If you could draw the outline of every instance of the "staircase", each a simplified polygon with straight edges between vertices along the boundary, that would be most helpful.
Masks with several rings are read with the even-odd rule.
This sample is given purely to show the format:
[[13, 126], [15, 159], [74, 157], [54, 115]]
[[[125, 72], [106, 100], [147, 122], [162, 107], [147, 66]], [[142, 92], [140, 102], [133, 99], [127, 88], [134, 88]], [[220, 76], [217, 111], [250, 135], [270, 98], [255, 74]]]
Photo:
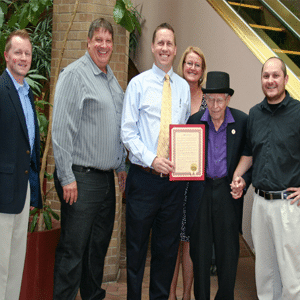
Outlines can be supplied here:
[[284, 60], [289, 67], [299, 78], [300, 76], [300, 21], [294, 13], [286, 6], [282, 2], [284, 1], [270, 0], [228, 0], [227, 2], [235, 11], [256, 33], [278, 56]]
[[262, 64], [270, 57], [276, 56], [280, 57], [286, 64], [288, 68], [289, 81], [286, 87], [290, 94], [296, 99], [300, 99], [300, 5], [299, 1], [283, 0], [206, 0], [233, 30], [257, 58]]

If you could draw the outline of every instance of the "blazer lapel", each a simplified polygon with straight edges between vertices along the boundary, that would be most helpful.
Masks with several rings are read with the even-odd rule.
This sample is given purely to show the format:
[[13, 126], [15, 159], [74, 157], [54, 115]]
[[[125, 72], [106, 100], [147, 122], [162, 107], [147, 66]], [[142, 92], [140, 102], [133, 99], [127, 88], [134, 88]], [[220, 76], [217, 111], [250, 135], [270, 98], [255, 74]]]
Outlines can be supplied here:
[[7, 88], [9, 89], [8, 96], [11, 100], [14, 106], [21, 124], [29, 144], [29, 137], [24, 114], [20, 99], [17, 91], [9, 75], [5, 71], [6, 78], [8, 80], [5, 80]]
[[237, 152], [234, 151], [235, 147], [235, 140], [236, 142], [235, 136], [237, 132], [236, 131], [236, 123], [229, 123], [227, 126], [227, 171], [228, 169], [229, 171], [232, 157], [232, 155]]

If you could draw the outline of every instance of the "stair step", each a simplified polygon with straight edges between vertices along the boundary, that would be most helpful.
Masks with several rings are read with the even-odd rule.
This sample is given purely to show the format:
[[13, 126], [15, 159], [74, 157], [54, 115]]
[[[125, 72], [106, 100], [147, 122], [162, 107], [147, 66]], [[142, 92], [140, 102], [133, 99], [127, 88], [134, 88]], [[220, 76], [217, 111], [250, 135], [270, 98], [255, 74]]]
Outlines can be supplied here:
[[252, 5], [239, 3], [230, 1], [228, 1], [229, 4], [233, 6], [238, 6], [248, 8], [259, 10], [263, 10], [263, 6]]
[[262, 25], [254, 24], [248, 24], [253, 28], [255, 28], [267, 30], [281, 32], [285, 32], [285, 29], [283, 28], [274, 27]]
[[271, 49], [276, 53], [281, 53], [293, 55], [300, 55], [300, 52], [298, 51], [285, 50], [279, 49]]

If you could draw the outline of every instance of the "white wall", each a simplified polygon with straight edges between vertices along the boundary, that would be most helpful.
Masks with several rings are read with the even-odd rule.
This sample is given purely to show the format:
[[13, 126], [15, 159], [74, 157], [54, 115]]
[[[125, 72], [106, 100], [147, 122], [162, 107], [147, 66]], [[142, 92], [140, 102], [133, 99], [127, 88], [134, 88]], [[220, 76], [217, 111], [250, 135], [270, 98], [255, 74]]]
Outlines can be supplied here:
[[[151, 68], [153, 63], [153, 59], [150, 47], [153, 33], [156, 27], [163, 22], [168, 22], [174, 27], [177, 41], [177, 57], [174, 64], [174, 69], [176, 70], [181, 55], [186, 48], [190, 45], [198, 46], [204, 52], [208, 67], [208, 71], [224, 71], [230, 73], [231, 86], [235, 91], [231, 101], [230, 106], [240, 109], [247, 113], [251, 107], [263, 99], [260, 82], [261, 63], [208, 3], [204, 0], [134, 0], [135, 5], [141, 4], [138, 7], [145, 19], [135, 61], [136, 65], [140, 72]], [[244, 233], [244, 237], [251, 247], [253, 247], [250, 230], [250, 220], [252, 204], [252, 189], [245, 198], [243, 229]]]

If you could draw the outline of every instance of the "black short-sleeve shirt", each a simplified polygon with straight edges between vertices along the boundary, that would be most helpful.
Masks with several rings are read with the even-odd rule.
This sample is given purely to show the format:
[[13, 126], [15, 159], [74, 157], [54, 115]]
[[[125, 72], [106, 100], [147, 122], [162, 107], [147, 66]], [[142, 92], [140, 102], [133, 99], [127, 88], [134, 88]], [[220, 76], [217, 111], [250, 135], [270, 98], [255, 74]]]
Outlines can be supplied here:
[[257, 188], [268, 191], [276, 191], [283, 190], [289, 187], [300, 187], [300, 102], [292, 98], [286, 90], [286, 97], [273, 112], [267, 102], [266, 98], [260, 103], [251, 108], [249, 113], [247, 139], [247, 145], [243, 154], [247, 156], [253, 156], [253, 162], [252, 185]]

